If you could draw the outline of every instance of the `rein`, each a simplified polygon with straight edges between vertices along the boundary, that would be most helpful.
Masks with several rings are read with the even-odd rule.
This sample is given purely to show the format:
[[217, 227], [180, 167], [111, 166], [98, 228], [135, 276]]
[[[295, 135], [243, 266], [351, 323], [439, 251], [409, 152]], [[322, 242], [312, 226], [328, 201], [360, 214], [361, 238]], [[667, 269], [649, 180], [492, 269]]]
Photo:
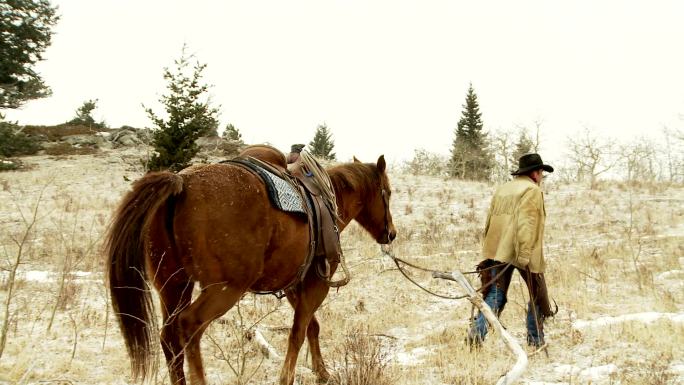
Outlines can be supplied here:
[[[419, 266], [406, 261], [400, 258], [395, 256], [393, 252], [385, 245], [381, 246], [382, 253], [392, 259], [395, 264], [402, 275], [412, 283], [424, 291], [436, 297], [447, 299], [461, 299], [469, 297], [468, 295], [452, 296], [448, 296], [436, 293], [428, 289], [421, 285], [409, 276], [404, 268], [399, 264], [403, 264], [419, 270], [431, 273], [433, 277], [444, 273], [444, 272]], [[512, 264], [508, 263], [488, 282], [475, 291], [481, 292], [499, 279], [510, 266]], [[500, 265], [490, 267], [477, 271], [466, 272], [462, 274], [473, 274], [488, 270], [496, 267], [500, 267]]]

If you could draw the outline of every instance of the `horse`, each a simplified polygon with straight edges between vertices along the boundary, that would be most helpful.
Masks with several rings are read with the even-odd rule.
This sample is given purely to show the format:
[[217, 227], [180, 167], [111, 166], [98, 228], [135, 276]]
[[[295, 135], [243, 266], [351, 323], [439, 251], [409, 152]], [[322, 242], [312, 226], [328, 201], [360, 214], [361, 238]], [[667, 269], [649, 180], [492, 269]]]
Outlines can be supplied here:
[[[137, 180], [118, 206], [105, 239], [109, 292], [131, 363], [132, 377], [143, 381], [154, 370], [153, 341], [158, 329], [149, 285], [153, 286], [159, 295], [163, 320], [159, 337], [172, 384], [186, 384], [183, 360], [187, 359], [190, 384], [202, 385], [206, 383], [200, 349], [200, 340], [209, 323], [226, 313], [247, 292], [275, 291], [287, 287], [286, 296], [295, 313], [289, 335], [287, 351], [279, 379], [280, 385], [293, 385], [298, 354], [306, 335], [311, 353], [313, 370], [319, 381], [327, 381], [329, 375], [322, 357], [318, 338], [320, 326], [314, 314], [329, 292], [330, 284], [311, 267], [297, 285], [290, 285], [306, 258], [310, 245], [310, 234], [306, 218], [275, 209], [270, 202], [263, 180], [245, 168], [231, 163], [190, 166], [178, 173], [165, 171], [149, 173]], [[357, 160], [327, 169], [336, 198], [340, 232], [354, 219], [378, 244], [389, 244], [397, 236], [390, 210], [391, 190], [383, 155], [374, 163], [363, 163]], [[195, 283], [199, 283], [201, 292], [193, 302], [192, 294]], [[338, 264], [332, 261], [330, 270], [333, 274]]]

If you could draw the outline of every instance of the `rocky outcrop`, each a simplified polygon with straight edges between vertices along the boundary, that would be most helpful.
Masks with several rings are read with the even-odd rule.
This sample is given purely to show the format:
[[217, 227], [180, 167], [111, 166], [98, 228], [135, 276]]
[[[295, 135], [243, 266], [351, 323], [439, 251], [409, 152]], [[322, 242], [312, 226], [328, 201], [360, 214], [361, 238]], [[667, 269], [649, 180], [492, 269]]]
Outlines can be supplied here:
[[61, 142], [65, 142], [73, 146], [78, 147], [88, 147], [107, 148], [111, 148], [112, 144], [105, 138], [99, 134], [92, 135], [70, 135], [61, 137]]

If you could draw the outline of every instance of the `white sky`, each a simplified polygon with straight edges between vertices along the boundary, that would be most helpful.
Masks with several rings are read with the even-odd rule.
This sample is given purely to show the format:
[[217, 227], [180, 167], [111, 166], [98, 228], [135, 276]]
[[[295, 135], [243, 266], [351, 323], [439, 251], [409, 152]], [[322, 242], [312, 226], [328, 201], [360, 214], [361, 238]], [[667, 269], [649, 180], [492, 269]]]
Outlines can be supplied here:
[[325, 121], [333, 133], [338, 160], [348, 160], [353, 154], [365, 161], [373, 161], [383, 152], [391, 163], [410, 158], [417, 147], [448, 155], [469, 82], [474, 84], [487, 130], [510, 129], [542, 119], [542, 155], [547, 162], [558, 159], [566, 137], [586, 126], [603, 136], [630, 138], [659, 134], [663, 125], [682, 128], [684, 109], [684, 1], [368, 1], [185, 1], [117, 0], [97, 1], [53, 0], [62, 16], [45, 59], [37, 68], [54, 93], [50, 98], [30, 102], [21, 110], [7, 111], [7, 118], [26, 124], [56, 124], [69, 120], [85, 99], [100, 99], [94, 115], [114, 128], [125, 124], [140, 127], [152, 125], [140, 104], [162, 111], [157, 99], [166, 90], [161, 71], [179, 57], [184, 42], [206, 67], [204, 80], [212, 85], [213, 103], [221, 108], [221, 127], [233, 122], [248, 143], [269, 142], [286, 152], [293, 142], [309, 143], [318, 124]]

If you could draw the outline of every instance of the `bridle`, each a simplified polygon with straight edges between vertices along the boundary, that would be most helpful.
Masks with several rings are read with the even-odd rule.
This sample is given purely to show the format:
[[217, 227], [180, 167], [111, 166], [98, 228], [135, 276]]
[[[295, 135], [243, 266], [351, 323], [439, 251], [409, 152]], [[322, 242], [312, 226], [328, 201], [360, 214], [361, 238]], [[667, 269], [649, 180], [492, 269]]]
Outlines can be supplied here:
[[382, 197], [385, 215], [385, 233], [389, 242], [391, 242], [390, 236], [390, 232], [389, 228], [390, 220], [389, 215], [390, 217], [389, 202], [389, 194], [385, 188], [383, 187], [381, 190]]

